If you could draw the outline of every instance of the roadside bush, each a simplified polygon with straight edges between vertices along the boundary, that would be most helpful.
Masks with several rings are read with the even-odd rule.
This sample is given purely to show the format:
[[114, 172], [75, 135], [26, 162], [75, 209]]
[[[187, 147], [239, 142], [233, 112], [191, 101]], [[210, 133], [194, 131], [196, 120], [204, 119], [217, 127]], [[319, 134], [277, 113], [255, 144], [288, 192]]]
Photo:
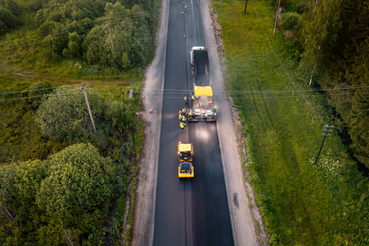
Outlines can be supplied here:
[[297, 32], [300, 30], [301, 24], [301, 18], [299, 14], [295, 12], [288, 12], [282, 14], [281, 17], [280, 25], [282, 29], [287, 30], [292, 30], [296, 32]]
[[[93, 130], [83, 94], [76, 88], [72, 89], [61, 88], [59, 89], [49, 96], [45, 97], [37, 112], [38, 117], [36, 118], [36, 122], [40, 129], [42, 134], [54, 140], [71, 140], [77, 137], [88, 137]], [[91, 107], [95, 116], [103, 109], [94, 106], [96, 100], [90, 100]]]
[[290, 40], [293, 41], [289, 43], [287, 42], [289, 49], [288, 47], [289, 52], [295, 54], [291, 57], [293, 57], [298, 60], [302, 51], [301, 40], [300, 42], [301, 32], [301, 25], [302, 21], [301, 19], [301, 15], [295, 12], [286, 12], [288, 13], [283, 13], [281, 16], [281, 21], [279, 22], [279, 26], [286, 40]]
[[[284, 8], [288, 7], [291, 3], [291, 0], [281, 0], [280, 3], [280, 7]], [[279, 0], [267, 0], [267, 3], [271, 6], [275, 7], [275, 9], [278, 5]]]
[[50, 83], [48, 82], [39, 82], [34, 84], [33, 84], [29, 87], [25, 93], [22, 93], [22, 97], [28, 97], [25, 101], [27, 102], [26, 103], [32, 107], [32, 110], [37, 110], [39, 106], [42, 102], [42, 97], [51, 93], [52, 91], [52, 87]]
[[8, 10], [3, 7], [0, 7], [0, 20], [9, 28], [14, 28], [16, 26], [17, 22], [16, 16]]
[[3, 21], [0, 20], [0, 34], [3, 34], [7, 32], [8, 30], [8, 28]]

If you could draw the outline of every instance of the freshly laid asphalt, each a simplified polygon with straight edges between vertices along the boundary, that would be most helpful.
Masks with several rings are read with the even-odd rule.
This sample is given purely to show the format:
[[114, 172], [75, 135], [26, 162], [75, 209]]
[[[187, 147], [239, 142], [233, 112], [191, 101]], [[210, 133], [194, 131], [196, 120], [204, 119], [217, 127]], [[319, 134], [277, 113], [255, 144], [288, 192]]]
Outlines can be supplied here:
[[[182, 14], [184, 7], [183, 0], [171, 0], [170, 4], [164, 86], [160, 143], [158, 170], [155, 213], [154, 240], [153, 244], [162, 246], [189, 245], [234, 245], [233, 239], [220, 151], [216, 123], [206, 122], [189, 123], [182, 134], [179, 127], [178, 112], [180, 108], [184, 107], [184, 95], [193, 89], [189, 59], [189, 49], [193, 46], [205, 46], [203, 34], [201, 15], [197, 1], [186, 1], [187, 11]], [[190, 140], [194, 145], [194, 154], [193, 163], [195, 170], [195, 176], [193, 180], [179, 180], [177, 172], [178, 164], [177, 145], [178, 141], [186, 142]]]

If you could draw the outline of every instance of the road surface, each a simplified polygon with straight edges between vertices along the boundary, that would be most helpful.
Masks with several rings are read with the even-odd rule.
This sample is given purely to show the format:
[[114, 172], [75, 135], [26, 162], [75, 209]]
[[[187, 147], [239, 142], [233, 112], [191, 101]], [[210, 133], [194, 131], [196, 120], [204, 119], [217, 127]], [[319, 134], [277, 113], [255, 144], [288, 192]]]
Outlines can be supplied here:
[[[183, 96], [193, 89], [189, 59], [189, 49], [193, 46], [205, 46], [201, 15], [197, 1], [186, 1], [187, 11], [182, 14], [184, 7], [183, 1], [177, 0], [171, 0], [169, 8], [169, 15], [166, 56], [161, 128], [160, 135], [160, 144], [155, 208], [154, 245], [234, 245], [225, 185], [217, 131], [215, 123], [205, 122], [191, 123], [185, 128], [185, 132], [181, 133], [178, 123], [178, 110], [184, 106]], [[177, 145], [178, 141], [191, 141], [194, 145], [194, 156], [195, 178], [191, 180], [179, 180], [177, 173], [178, 164]]]

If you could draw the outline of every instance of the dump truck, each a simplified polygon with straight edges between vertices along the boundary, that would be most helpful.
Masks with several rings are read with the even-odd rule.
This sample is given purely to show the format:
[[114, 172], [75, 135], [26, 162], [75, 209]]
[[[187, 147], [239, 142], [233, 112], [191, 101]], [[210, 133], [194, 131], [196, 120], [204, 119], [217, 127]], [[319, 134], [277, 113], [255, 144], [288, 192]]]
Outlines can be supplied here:
[[189, 112], [188, 113], [188, 120], [191, 121], [198, 121], [204, 119], [202, 120], [211, 121], [216, 121], [216, 117], [217, 115], [215, 106], [214, 108], [213, 98], [213, 94], [211, 86], [195, 86], [194, 89], [194, 99], [191, 103], [191, 107]]
[[201, 46], [193, 46], [190, 51], [190, 60], [192, 72], [192, 75], [193, 81], [195, 85], [204, 86], [210, 86], [209, 65], [208, 51], [205, 47]]
[[193, 150], [193, 144], [191, 143], [183, 143], [180, 141], [177, 146], [178, 146], [178, 148], [179, 162], [183, 162], [185, 161], [192, 162]]

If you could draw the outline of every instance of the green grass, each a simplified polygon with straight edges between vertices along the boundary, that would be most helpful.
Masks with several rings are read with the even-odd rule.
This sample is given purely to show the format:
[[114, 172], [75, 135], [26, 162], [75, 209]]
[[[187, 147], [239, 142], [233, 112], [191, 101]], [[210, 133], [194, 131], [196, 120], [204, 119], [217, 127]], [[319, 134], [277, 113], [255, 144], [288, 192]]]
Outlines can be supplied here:
[[139, 124], [139, 126], [134, 136], [135, 140], [135, 150], [136, 160], [138, 160], [140, 156], [142, 147], [143, 146], [144, 138], [144, 126], [143, 122], [140, 121]]
[[[357, 237], [360, 233], [364, 233], [369, 227], [364, 216], [358, 216], [358, 211], [347, 205], [361, 206], [363, 210], [368, 211], [367, 198], [367, 186], [347, 156], [346, 151], [337, 134], [327, 139], [317, 167], [312, 165], [322, 141], [321, 131], [325, 124], [333, 124], [330, 117], [334, 114], [326, 105], [323, 95], [300, 91], [310, 89], [307, 81], [302, 81], [298, 76], [296, 54], [293, 43], [286, 41], [278, 30], [273, 36], [274, 21], [273, 17], [274, 11], [263, 2], [249, 1], [246, 14], [243, 13], [245, 1], [220, 1], [213, 1], [214, 12], [218, 15], [217, 20], [221, 26], [228, 77], [228, 87], [241, 116], [247, 138], [245, 143], [248, 151], [251, 180], [270, 238], [270, 243], [274, 245], [311, 245], [363, 243], [366, 237]], [[347, 226], [352, 223], [352, 227]]]

